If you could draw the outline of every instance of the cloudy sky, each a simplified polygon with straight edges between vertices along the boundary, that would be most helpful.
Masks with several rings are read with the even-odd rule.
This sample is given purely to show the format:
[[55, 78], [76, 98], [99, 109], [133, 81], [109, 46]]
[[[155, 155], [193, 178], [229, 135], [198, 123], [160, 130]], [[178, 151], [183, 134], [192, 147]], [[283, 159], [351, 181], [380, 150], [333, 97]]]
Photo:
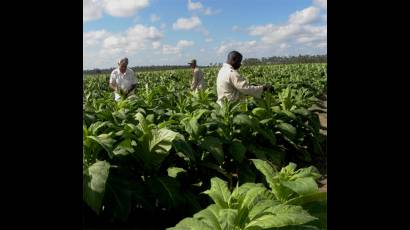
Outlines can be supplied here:
[[186, 64], [189, 59], [196, 58], [199, 65], [206, 65], [217, 62], [224, 62], [229, 51], [237, 50], [243, 54], [245, 58], [308, 54], [327, 54], [327, 0], [83, 0], [83, 69], [115, 67], [117, 59], [124, 56], [129, 57], [129, 66], [164, 65], [179, 65]]

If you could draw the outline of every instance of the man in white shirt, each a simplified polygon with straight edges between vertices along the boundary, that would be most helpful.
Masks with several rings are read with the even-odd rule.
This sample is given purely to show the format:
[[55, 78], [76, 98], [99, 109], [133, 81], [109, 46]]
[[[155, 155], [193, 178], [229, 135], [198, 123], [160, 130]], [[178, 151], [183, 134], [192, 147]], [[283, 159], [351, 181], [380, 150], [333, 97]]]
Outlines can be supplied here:
[[191, 64], [190, 65], [193, 70], [193, 79], [191, 85], [191, 89], [192, 91], [196, 91], [201, 90], [205, 88], [205, 83], [204, 79], [203, 72], [198, 68], [197, 63], [195, 59], [193, 59], [192, 61], [187, 64]]
[[227, 61], [223, 65], [218, 74], [217, 79], [217, 94], [218, 96], [217, 103], [222, 106], [222, 101], [226, 99], [227, 100], [233, 102], [238, 101], [246, 95], [252, 96], [260, 99], [263, 91], [273, 91], [273, 87], [269, 84], [262, 85], [258, 86], [251, 85], [247, 82], [246, 82], [245, 78], [240, 75], [237, 70], [241, 67], [242, 56], [238, 51], [233, 51], [228, 54]]
[[128, 57], [127, 59], [126, 57], [118, 61], [118, 68], [114, 69], [111, 74], [109, 82], [109, 86], [114, 90], [115, 94], [115, 100], [118, 101], [120, 100], [122, 95], [125, 98], [133, 94], [137, 83], [136, 77], [133, 70], [127, 68], [128, 64]]

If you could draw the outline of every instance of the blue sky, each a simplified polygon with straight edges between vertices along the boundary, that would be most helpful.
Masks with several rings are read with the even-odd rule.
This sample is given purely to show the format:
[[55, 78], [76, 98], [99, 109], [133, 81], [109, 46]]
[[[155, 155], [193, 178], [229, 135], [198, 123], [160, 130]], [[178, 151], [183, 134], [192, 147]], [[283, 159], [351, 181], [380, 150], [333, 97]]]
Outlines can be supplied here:
[[225, 61], [227, 53], [232, 50], [237, 50], [243, 54], [245, 58], [256, 57], [256, 58], [274, 56], [308, 54], [327, 54], [327, 4], [325, 0], [189, 0], [83, 0], [83, 69], [104, 68], [115, 67], [116, 60], [125, 56], [129, 58], [129, 66], [164, 65], [177, 65], [186, 64], [188, 60], [194, 58], [198, 60], [199, 65]]

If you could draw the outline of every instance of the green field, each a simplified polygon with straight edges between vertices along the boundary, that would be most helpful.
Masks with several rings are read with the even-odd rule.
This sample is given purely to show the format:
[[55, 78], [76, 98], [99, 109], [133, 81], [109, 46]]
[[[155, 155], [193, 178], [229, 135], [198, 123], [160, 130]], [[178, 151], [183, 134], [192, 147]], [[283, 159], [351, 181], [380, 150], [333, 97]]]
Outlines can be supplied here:
[[[138, 85], [135, 96], [116, 102], [108, 86], [109, 74], [83, 76], [83, 195], [84, 205], [89, 208], [96, 221], [88, 224], [109, 223], [116, 227], [162, 229], [166, 228], [185, 229], [326, 229], [326, 193], [319, 191], [318, 182], [322, 175], [326, 175], [326, 136], [320, 132], [321, 127], [318, 114], [311, 109], [327, 92], [327, 64], [293, 64], [282, 65], [243, 66], [239, 72], [252, 84], [271, 83], [275, 89], [274, 94], [264, 93], [261, 99], [249, 97], [243, 102], [225, 105], [222, 109], [216, 102], [216, 79], [219, 68], [203, 68], [208, 88], [198, 93], [193, 93], [189, 90], [192, 77], [190, 69], [146, 72], [137, 72]], [[153, 217], [158, 221], [151, 221]]]

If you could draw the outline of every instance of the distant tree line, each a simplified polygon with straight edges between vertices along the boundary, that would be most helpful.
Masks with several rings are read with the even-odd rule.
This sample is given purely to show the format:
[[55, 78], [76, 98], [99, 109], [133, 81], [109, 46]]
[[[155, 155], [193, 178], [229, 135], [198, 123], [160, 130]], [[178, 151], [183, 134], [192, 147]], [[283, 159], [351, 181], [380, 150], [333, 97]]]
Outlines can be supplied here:
[[244, 65], [251, 65], [272, 64], [288, 64], [309, 63], [327, 63], [327, 55], [300, 55], [298, 56], [276, 56], [270, 57], [268, 58], [264, 57], [260, 59], [256, 58], [248, 58], [243, 60], [242, 63]]
[[[259, 59], [257, 58], [247, 58], [242, 61], [242, 65], [253, 65], [276, 64], [287, 64], [310, 63], [327, 63], [327, 54], [325, 55], [310, 55], [288, 56], [281, 56], [263, 57]], [[180, 69], [185, 69], [190, 68], [189, 65], [167, 65], [157, 66], [151, 65], [153, 66], [147, 66], [129, 67], [136, 72], [153, 71], [169, 70]], [[110, 68], [108, 69], [102, 69], [84, 70], [82, 74], [102, 74], [111, 73], [114, 68]], [[221, 66], [223, 63], [209, 63], [208, 67], [211, 66]]]
[[[169, 65], [157, 66], [151, 65], [153, 66], [147, 66], [129, 67], [134, 71], [138, 72], [151, 71], [171, 70], [178, 69], [182, 69], [191, 68], [187, 65], [182, 66], [180, 65]], [[111, 73], [114, 69], [115, 68], [110, 68], [108, 69], [99, 69], [85, 70], [84, 69], [83, 74], [100, 74]]]

